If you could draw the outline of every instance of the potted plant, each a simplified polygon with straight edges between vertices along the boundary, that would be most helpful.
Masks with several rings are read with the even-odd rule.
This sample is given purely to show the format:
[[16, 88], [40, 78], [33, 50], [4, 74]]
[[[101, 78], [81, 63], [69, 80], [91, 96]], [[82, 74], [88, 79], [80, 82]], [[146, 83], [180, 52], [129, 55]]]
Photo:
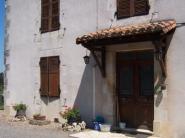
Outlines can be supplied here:
[[27, 106], [25, 104], [19, 103], [21, 104], [17, 104], [13, 106], [13, 108], [16, 112], [15, 118], [16, 117], [21, 117], [26, 116], [26, 112]]
[[65, 119], [67, 119], [67, 123], [71, 125], [72, 123], [76, 122], [77, 123], [81, 122], [81, 120], [80, 113], [78, 109], [67, 108], [64, 112], [60, 112], [60, 115]]
[[46, 120], [46, 116], [40, 114], [37, 114], [33, 115], [34, 120]]

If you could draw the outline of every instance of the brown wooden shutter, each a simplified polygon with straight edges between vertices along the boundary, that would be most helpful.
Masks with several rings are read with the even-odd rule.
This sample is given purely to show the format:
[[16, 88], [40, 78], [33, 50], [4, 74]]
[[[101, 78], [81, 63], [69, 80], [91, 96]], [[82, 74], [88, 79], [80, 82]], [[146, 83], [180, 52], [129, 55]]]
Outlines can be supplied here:
[[45, 58], [41, 58], [40, 61], [40, 70], [41, 76], [40, 74], [41, 81], [41, 83], [40, 86], [41, 84], [40, 91], [41, 96], [48, 96], [49, 87], [48, 86], [49, 81], [48, 72], [48, 61], [47, 60], [49, 59]]
[[149, 1], [147, 0], [135, 0], [134, 3], [134, 7], [135, 11], [134, 15], [137, 15], [135, 16], [140, 15], [145, 15], [149, 13]]
[[48, 32], [49, 30], [50, 18], [49, 20], [50, 12], [50, 0], [41, 0], [41, 28], [40, 29], [41, 33]]
[[60, 75], [59, 62], [60, 64], [59, 57], [60, 56], [53, 56], [51, 57], [42, 57], [40, 60], [40, 65], [41, 79], [41, 83], [40, 92], [41, 96], [58, 97], [60, 96], [60, 80], [59, 82]]
[[52, 0], [52, 5], [51, 3], [52, 9], [52, 13], [51, 11], [52, 15], [51, 19], [52, 17], [51, 22], [51, 29], [52, 31], [57, 30], [58, 30], [60, 26], [59, 19], [59, 9], [60, 7], [59, 0]]
[[60, 28], [59, 17], [59, 13], [60, 13], [59, 11], [60, 5], [59, 1], [61, 0], [41, 0], [41, 27], [40, 29], [41, 33], [53, 31], [57, 30]]
[[53, 57], [50, 57], [48, 61], [49, 69], [49, 96], [52, 97], [59, 97], [60, 95], [60, 85], [59, 78], [60, 76], [59, 71], [60, 73], [59, 66], [59, 62], [60, 64], [59, 57], [57, 56]]
[[148, 0], [117, 0], [117, 15], [118, 19], [123, 18], [135, 16], [141, 15], [145, 15], [149, 13], [149, 7], [150, 9], [149, 2]]
[[117, 0], [117, 17], [119, 18], [123, 18], [131, 16], [130, 15], [130, 0]]

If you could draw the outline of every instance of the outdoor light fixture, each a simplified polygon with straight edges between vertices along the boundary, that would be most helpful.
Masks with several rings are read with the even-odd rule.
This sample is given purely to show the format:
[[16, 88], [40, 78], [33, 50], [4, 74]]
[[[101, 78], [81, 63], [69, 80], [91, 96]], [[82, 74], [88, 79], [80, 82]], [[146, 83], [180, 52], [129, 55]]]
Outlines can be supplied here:
[[87, 55], [83, 57], [84, 59], [85, 64], [89, 64], [89, 55], [88, 57]]
[[86, 56], [83, 57], [84, 59], [85, 64], [89, 64], [89, 61], [90, 57], [86, 55]]
[[165, 83], [161, 83], [160, 87], [161, 85], [161, 90], [165, 90], [166, 88], [166, 84]]
[[83, 57], [84, 59], [85, 64], [89, 64], [90, 57], [88, 56], [87, 55], [87, 49], [86, 51], [86, 56]]
[[163, 55], [162, 54], [162, 49], [161, 48], [157, 51], [156, 52], [156, 58], [157, 60], [161, 60]]

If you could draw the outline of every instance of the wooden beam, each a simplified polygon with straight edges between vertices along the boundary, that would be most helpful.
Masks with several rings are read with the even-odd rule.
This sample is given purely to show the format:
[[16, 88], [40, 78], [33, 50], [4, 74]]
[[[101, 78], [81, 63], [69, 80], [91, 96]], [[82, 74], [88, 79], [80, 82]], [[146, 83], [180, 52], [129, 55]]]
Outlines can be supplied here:
[[103, 47], [101, 53], [102, 58], [101, 56], [102, 62], [102, 67], [103, 73], [103, 77], [106, 77], [106, 54], [105, 47]]
[[167, 72], [165, 64], [162, 58], [161, 60], [159, 60], [160, 65], [162, 70], [162, 74], [166, 79], [167, 75]]
[[105, 59], [106, 61], [105, 56], [105, 52], [106, 54], [105, 49], [104, 47], [101, 51], [101, 63], [99, 60], [95, 52], [95, 50], [91, 50], [91, 52], [98, 66], [103, 77], [107, 77], [106, 76], [105, 69], [106, 71], [105, 66]]
[[129, 36], [108, 38], [97, 40], [92, 40], [87, 43], [82, 43], [83, 46], [89, 49], [89, 48], [93, 48], [95, 45], [97, 49], [98, 45], [100, 47], [105, 46], [109, 46], [115, 44], [131, 43], [136, 42], [154, 41], [159, 39], [163, 36], [160, 35], [160, 32], [154, 32], [156, 33], [149, 34], [145, 34], [131, 35]]
[[94, 47], [87, 46], [83, 46], [86, 48], [91, 51], [102, 51], [104, 49], [101, 47], [96, 47], [92, 46]]
[[167, 76], [167, 72], [166, 68], [165, 61], [166, 50], [163, 50], [164, 44], [161, 44], [161, 40], [157, 40], [159, 41], [153, 41], [153, 43], [155, 47], [156, 52], [161, 52], [162, 56], [161, 54], [161, 58], [157, 59], [159, 62], [161, 69], [163, 77], [166, 78]]

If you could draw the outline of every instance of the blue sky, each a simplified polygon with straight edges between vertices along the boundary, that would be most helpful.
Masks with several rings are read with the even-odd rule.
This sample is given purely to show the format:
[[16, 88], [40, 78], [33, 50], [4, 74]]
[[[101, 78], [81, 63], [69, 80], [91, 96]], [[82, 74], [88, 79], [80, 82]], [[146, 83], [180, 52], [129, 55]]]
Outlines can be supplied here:
[[3, 61], [4, 63], [3, 55], [5, 54], [3, 54], [4, 40], [4, 12], [5, 14], [4, 5], [4, 0], [0, 0], [0, 72], [2, 72], [4, 68]]

